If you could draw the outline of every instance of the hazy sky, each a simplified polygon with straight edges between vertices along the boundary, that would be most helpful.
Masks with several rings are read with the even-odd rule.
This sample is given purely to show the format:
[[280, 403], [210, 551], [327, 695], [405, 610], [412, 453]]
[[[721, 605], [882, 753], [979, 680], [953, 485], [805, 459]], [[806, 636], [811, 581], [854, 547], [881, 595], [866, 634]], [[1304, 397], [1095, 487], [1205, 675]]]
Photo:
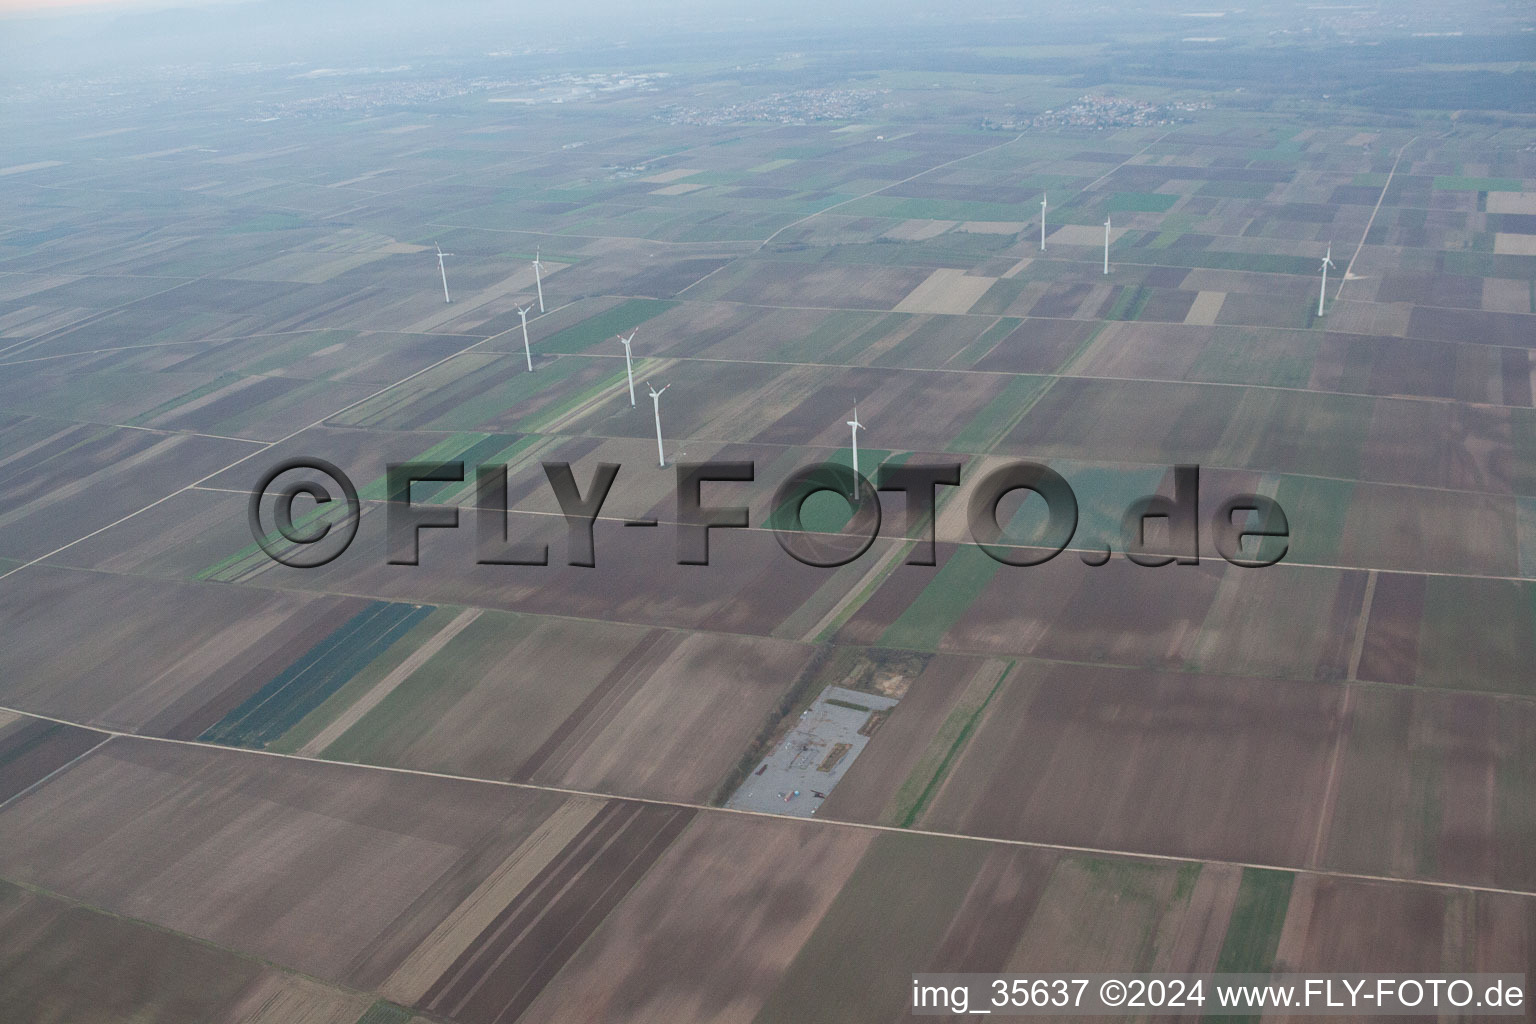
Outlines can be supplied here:
[[[0, 11], [9, 22], [0, 35], [0, 81], [37, 68], [80, 69], [103, 64], [238, 63], [244, 61], [383, 59], [409, 54], [471, 54], [528, 47], [568, 49], [722, 30], [776, 33], [791, 25], [814, 33], [860, 21], [885, 25], [901, 16], [933, 17], [933, 0], [733, 0], [417, 0], [0, 0]], [[1003, 1], [1019, 7], [1018, 0], [971, 0], [982, 5]]]
[[194, 0], [178, 3], [167, 0], [0, 0], [0, 14], [22, 13], [45, 14], [54, 11], [76, 11], [93, 8], [108, 11], [153, 7], [186, 6], [188, 2], [199, 2]]

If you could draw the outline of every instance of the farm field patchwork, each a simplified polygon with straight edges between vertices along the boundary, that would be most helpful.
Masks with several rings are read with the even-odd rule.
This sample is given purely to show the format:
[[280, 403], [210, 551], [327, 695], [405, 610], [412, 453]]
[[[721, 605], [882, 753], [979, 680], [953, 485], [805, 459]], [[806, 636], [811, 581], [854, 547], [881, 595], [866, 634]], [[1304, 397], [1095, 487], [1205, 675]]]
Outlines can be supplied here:
[[[801, 37], [773, 35], [792, 11], [698, 38], [660, 18], [613, 48], [539, 37], [535, 17], [473, 29], [474, 52], [345, 58], [163, 67], [152, 76], [13, 83], [0, 181], [0, 1017], [110, 1024], [527, 1024], [546, 1021], [864, 1021], [905, 1015], [914, 971], [1526, 971], [1536, 954], [1536, 193], [1524, 11], [1473, 5], [1499, 34], [1439, 35], [1471, 14], [1280, 6], [1193, 21], [1140, 10], [1085, 36], [1077, 11], [1015, 19], [908, 26], [894, 9], [875, 33], [832, 48], [841, 11]], [[889, 489], [869, 549], [843, 566], [807, 565], [780, 545], [790, 474], [826, 462], [844, 479], [859, 470], [960, 464], [963, 485], [937, 487], [931, 566], [918, 507]], [[1073, 540], [1046, 564], [1006, 566], [973, 542], [971, 497], [985, 474], [1026, 459], [1062, 474], [1077, 500]], [[251, 488], [283, 460], [331, 463], [358, 491], [357, 539], [314, 569], [276, 564], [257, 541], [283, 533], [270, 498], [253, 537]], [[1179, 465], [1199, 465], [1198, 565], [1133, 565], [1124, 514], [1138, 498], [1175, 498]], [[748, 528], [711, 528], [708, 565], [682, 564], [680, 467], [714, 460], [752, 464], [752, 479], [705, 481], [703, 506], [747, 511]], [[1242, 493], [1274, 499], [1289, 529], [1248, 549], [1284, 558], [1256, 569], [1217, 554], [1215, 510]], [[593, 566], [550, 481], [566, 464], [584, 497], [606, 464], [620, 467], [592, 529]], [[1014, 492], [995, 508], [1011, 556], [1025, 555], [1044, 503]], [[292, 534], [339, 522], [338, 480], [295, 497]], [[853, 509], [837, 490], [804, 503], [808, 530], [842, 531]], [[399, 494], [390, 465], [465, 467]], [[478, 468], [506, 466], [506, 516], [479, 495]]]
[[[80, 821], [98, 819], [111, 804], [112, 831], [0, 890], [0, 913], [42, 940], [28, 947], [0, 944], [31, 1005], [58, 1006], [43, 952], [105, 957], [126, 942], [136, 951], [123, 969], [159, 970], [169, 957], [199, 959], [207, 975], [195, 989], [129, 990], [110, 998], [92, 985], [66, 987], [73, 998], [192, 1020], [218, 1006], [238, 1021], [266, 1021], [260, 1006], [325, 1020], [407, 1020], [413, 1009], [461, 1020], [566, 1019], [580, 991], [586, 1019], [615, 1020], [641, 1013], [694, 1013], [711, 1004], [731, 1020], [793, 1020], [814, 1003], [833, 1019], [862, 1020], [872, 1004], [899, 1008], [912, 970], [1315, 970], [1343, 951], [1355, 971], [1411, 962], [1417, 970], [1515, 970], [1529, 952], [1530, 897], [1337, 878], [1326, 873], [1240, 868], [1229, 864], [1075, 853], [982, 840], [874, 831], [852, 825], [559, 795], [342, 765], [313, 770], [258, 755], [119, 739], [0, 812], [7, 829], [25, 826], [27, 841], [60, 850]], [[257, 951], [311, 975], [289, 975], [218, 948], [232, 927], [263, 905], [274, 911]], [[1435, 926], [1403, 929], [1394, 944], [1361, 953], [1349, 936], [1378, 914]], [[342, 938], [323, 951], [302, 940], [299, 921], [335, 914], [348, 898], [354, 909]], [[148, 872], [128, 869], [125, 855], [189, 833], [212, 836]], [[380, 866], [367, 877], [337, 870], [337, 852], [366, 837]], [[48, 894], [50, 886], [68, 886], [88, 897], [114, 892], [103, 913]], [[829, 950], [885, 949], [892, 935], [901, 938], [900, 956], [830, 957]], [[1502, 941], [1476, 944], [1459, 924], [1487, 918]], [[285, 895], [264, 886], [296, 871], [313, 883]], [[164, 799], [167, 789], [190, 787], [201, 798], [176, 810]], [[11, 875], [32, 855], [13, 846], [0, 864]], [[772, 911], [754, 895], [766, 885], [780, 894]], [[688, 970], [657, 974], [683, 950]], [[675, 898], [680, 877], [689, 878], [690, 900]], [[397, 816], [404, 805], [419, 809], [408, 827]], [[280, 847], [287, 853], [275, 864], [261, 854]], [[265, 864], [255, 878], [232, 867]]]

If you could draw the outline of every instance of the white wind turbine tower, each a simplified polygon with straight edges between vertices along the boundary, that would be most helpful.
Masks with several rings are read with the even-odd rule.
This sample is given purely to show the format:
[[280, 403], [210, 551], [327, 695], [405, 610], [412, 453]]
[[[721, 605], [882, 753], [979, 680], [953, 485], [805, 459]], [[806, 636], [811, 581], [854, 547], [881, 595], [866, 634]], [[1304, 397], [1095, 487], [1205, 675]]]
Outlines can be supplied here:
[[532, 310], [531, 304], [529, 307], [520, 307], [516, 309], [521, 319], [522, 333], [528, 370], [532, 372], [531, 353], [527, 324], [527, 314]]
[[659, 466], [664, 468], [665, 462], [659, 413], [659, 399], [661, 394], [671, 386], [668, 384], [658, 391], [647, 380], [646, 384], [653, 402], [657, 437]]
[[1321, 263], [1321, 281], [1318, 308], [1318, 317], [1324, 316], [1324, 302], [1328, 269], [1335, 265], [1331, 259], [1331, 242]]
[[446, 303], [451, 301], [448, 290], [444, 260], [445, 257], [455, 255], [451, 253], [444, 253], [438, 244], [434, 243], [437, 250], [436, 254], [442, 280], [445, 302]]
[[535, 273], [537, 294], [539, 310], [541, 314], [545, 312], [544, 302], [542, 292], [541, 274], [540, 249], [536, 246], [536, 254], [532, 264]]
[[853, 489], [851, 493], [856, 500], [859, 493], [857, 433], [864, 426], [859, 422], [855, 405], [853, 419], [845, 422], [851, 427], [852, 443], [852, 467], [854, 476], [852, 482]]
[[637, 332], [637, 328], [632, 328], [631, 335], [627, 338], [619, 334], [618, 339], [624, 347], [626, 359], [626, 371], [630, 403], [632, 407], [636, 405], [632, 370], [631, 345], [633, 338]]
[[1105, 225], [1105, 242], [1103, 272], [1105, 275], [1109, 275], [1109, 255], [1111, 224], [1111, 219], [1107, 215]]
[[1047, 201], [1046, 196], [1043, 193], [1041, 203], [1041, 227], [1040, 250], [1045, 252], [1046, 244], [1046, 217]]

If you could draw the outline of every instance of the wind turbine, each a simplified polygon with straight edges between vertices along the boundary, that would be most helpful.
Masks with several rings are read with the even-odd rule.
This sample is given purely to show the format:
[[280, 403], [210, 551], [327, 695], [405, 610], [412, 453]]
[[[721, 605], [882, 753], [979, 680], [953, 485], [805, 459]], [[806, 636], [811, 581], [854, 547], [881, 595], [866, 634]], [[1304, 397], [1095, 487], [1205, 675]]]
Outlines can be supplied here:
[[541, 314], [545, 312], [544, 302], [542, 292], [541, 273], [540, 250], [536, 246], [536, 254], [532, 264], [535, 274], [539, 310]]
[[665, 462], [659, 413], [659, 399], [661, 394], [671, 386], [668, 384], [658, 391], [647, 380], [646, 385], [653, 402], [657, 436], [659, 466], [664, 468]]
[[520, 307], [516, 310], [520, 316], [521, 320], [522, 332], [525, 350], [525, 357], [527, 361], [527, 367], [530, 372], [533, 370], [531, 359], [531, 350], [529, 344], [529, 338], [527, 326], [527, 314], [532, 308], [532, 304], [528, 307]]
[[1041, 203], [1041, 232], [1040, 247], [1041, 251], [1045, 251], [1046, 245], [1046, 219], [1047, 199], [1043, 193]]
[[1321, 281], [1318, 308], [1318, 317], [1324, 316], [1324, 302], [1328, 269], [1335, 265], [1331, 259], [1331, 242], [1321, 264]]
[[630, 336], [626, 338], [619, 334], [618, 339], [624, 347], [626, 358], [626, 370], [630, 403], [632, 407], [636, 405], [633, 381], [631, 353], [631, 343], [638, 329], [633, 327]]
[[1105, 243], [1103, 273], [1109, 275], [1109, 254], [1111, 223], [1111, 219], [1107, 215], [1105, 225]]
[[853, 472], [852, 487], [852, 496], [857, 500], [859, 492], [858, 461], [857, 433], [864, 426], [859, 422], [855, 405], [853, 419], [845, 422], [851, 427], [852, 443], [852, 468]]
[[442, 280], [445, 303], [451, 302], [449, 295], [446, 277], [446, 272], [444, 262], [444, 257], [455, 255], [451, 253], [444, 253], [438, 244], [434, 243], [437, 250], [436, 254]]

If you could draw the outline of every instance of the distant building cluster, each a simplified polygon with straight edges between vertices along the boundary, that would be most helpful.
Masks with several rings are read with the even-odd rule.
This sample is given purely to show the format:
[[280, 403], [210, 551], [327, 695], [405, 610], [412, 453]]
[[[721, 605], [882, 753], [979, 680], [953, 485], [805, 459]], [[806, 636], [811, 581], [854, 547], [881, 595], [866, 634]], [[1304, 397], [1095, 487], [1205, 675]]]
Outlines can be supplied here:
[[668, 72], [615, 72], [605, 73], [551, 75], [521, 82], [515, 86], [513, 95], [492, 97], [492, 102], [508, 102], [529, 104], [569, 102], [628, 91], [647, 91], [656, 89], [660, 80], [670, 77]]
[[1119, 97], [1088, 94], [1066, 107], [1047, 111], [1031, 118], [1005, 119], [983, 119], [982, 127], [987, 130], [1010, 131], [1061, 128], [1104, 130], [1132, 127], [1188, 123], [1193, 120], [1188, 113], [1212, 107], [1209, 101], [1192, 101], [1167, 104], [1156, 104], [1141, 100]]
[[346, 78], [346, 84], [325, 92], [272, 103], [263, 113], [265, 118], [408, 107], [467, 96], [488, 94], [488, 102], [530, 105], [570, 102], [622, 92], [655, 88], [657, 80], [669, 76], [665, 73], [633, 73], [625, 72], [551, 75], [523, 78], [508, 78], [487, 76], [381, 77], [371, 81], [362, 76], [409, 71], [408, 67], [392, 69], [320, 69], [291, 77], [311, 79]]
[[272, 103], [261, 109], [260, 116], [264, 119], [332, 113], [367, 111], [376, 109], [416, 105], [460, 97], [488, 88], [506, 87], [507, 82], [470, 81], [454, 78], [387, 78], [372, 82], [351, 82], [347, 86], [315, 95], [305, 95]]
[[803, 125], [815, 122], [853, 120], [868, 113], [878, 97], [891, 90], [831, 89], [814, 89], [774, 94], [762, 99], [731, 104], [711, 109], [697, 108], [674, 104], [663, 107], [655, 116], [669, 124], [680, 125], [710, 126], [748, 121], [765, 121], [788, 125]]

